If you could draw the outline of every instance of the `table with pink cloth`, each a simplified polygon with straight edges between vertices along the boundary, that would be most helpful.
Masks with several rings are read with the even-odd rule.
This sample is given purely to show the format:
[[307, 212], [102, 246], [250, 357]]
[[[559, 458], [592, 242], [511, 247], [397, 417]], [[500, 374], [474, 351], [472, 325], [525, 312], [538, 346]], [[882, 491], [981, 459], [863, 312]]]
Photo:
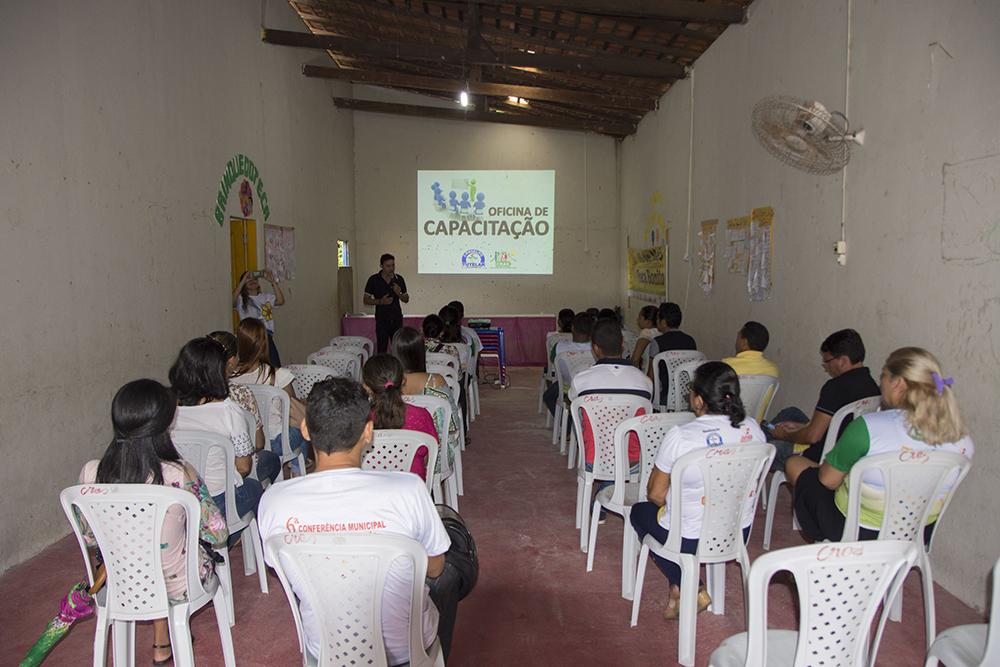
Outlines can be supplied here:
[[[504, 329], [506, 356], [506, 365], [511, 366], [544, 366], [546, 362], [545, 337], [546, 333], [555, 330], [555, 316], [551, 314], [540, 314], [536, 315], [472, 315], [466, 319], [466, 325], [469, 319], [489, 319], [492, 328], [500, 327]], [[356, 335], [365, 336], [375, 341], [375, 324], [373, 315], [346, 315], [342, 318], [341, 329], [342, 335]], [[424, 316], [405, 315], [404, 325], [413, 327], [419, 330]]]

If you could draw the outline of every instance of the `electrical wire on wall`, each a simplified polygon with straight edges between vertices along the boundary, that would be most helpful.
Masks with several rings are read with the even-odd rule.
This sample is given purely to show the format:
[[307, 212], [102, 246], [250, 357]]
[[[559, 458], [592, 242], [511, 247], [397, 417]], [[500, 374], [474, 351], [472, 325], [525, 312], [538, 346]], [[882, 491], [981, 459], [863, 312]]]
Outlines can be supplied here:
[[583, 135], [584, 149], [584, 252], [589, 254], [589, 185], [588, 152], [588, 137], [585, 132]]
[[[850, 98], [851, 55], [852, 41], [852, 12], [853, 0], [847, 0], [847, 20], [846, 43], [845, 89], [844, 116], [850, 118], [850, 110], [849, 106]], [[847, 195], [847, 165], [845, 164], [842, 171], [842, 191], [840, 237], [840, 241], [845, 244], [846, 251], [846, 217]]]
[[694, 149], [695, 103], [695, 70], [692, 66], [690, 70], [690, 115], [689, 138], [689, 154], [687, 200], [686, 245], [683, 260], [688, 266], [683, 309], [687, 309], [693, 263], [690, 259], [691, 239], [692, 205], [693, 179]]

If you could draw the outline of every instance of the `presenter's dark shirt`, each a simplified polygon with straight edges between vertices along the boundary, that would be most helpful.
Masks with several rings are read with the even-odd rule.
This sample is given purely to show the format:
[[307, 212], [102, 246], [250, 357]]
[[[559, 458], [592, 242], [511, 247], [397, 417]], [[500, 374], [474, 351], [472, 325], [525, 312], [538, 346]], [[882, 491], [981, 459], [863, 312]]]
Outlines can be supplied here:
[[375, 309], [376, 320], [387, 321], [402, 320], [402, 313], [399, 298], [391, 287], [393, 283], [398, 285], [402, 293], [407, 293], [405, 281], [402, 276], [395, 274], [392, 281], [387, 283], [379, 272], [369, 277], [364, 291], [376, 300], [383, 299], [387, 294], [393, 298], [392, 303], [384, 305], [376, 304]]

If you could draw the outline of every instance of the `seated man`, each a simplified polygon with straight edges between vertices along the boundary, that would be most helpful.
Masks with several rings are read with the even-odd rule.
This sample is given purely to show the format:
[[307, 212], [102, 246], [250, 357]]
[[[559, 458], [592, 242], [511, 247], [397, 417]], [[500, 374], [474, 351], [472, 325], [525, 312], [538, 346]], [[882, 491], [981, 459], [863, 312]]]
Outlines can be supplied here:
[[[822, 367], [831, 377], [822, 388], [811, 420], [798, 408], [784, 408], [774, 418], [775, 427], [768, 437], [777, 450], [772, 470], [783, 470], [786, 462], [793, 453], [794, 443], [810, 443], [802, 455], [819, 464], [828, 428], [834, 414], [844, 406], [855, 401], [880, 394], [880, 387], [873, 379], [868, 368], [864, 366], [865, 348], [860, 335], [852, 329], [845, 329], [833, 333], [824, 340], [820, 349]], [[841, 427], [841, 433], [847, 424], [846, 420]]]
[[[572, 341], [560, 341], [555, 347], [555, 354], [553, 359], [557, 359], [560, 354], [575, 352], [589, 352], [591, 348], [591, 334], [594, 324], [594, 318], [585, 312], [577, 314], [574, 318], [572, 328]], [[547, 388], [543, 396], [543, 401], [551, 414], [555, 415], [555, 408], [563, 390], [558, 381]], [[564, 366], [559, 372], [567, 373], [568, 369]]]
[[[450, 545], [449, 537], [423, 481], [416, 475], [402, 472], [362, 471], [360, 467], [362, 450], [372, 440], [373, 432], [368, 395], [360, 384], [348, 378], [332, 378], [316, 384], [309, 395], [305, 419], [302, 423], [303, 436], [313, 444], [316, 457], [315, 472], [271, 487], [264, 494], [259, 507], [258, 521], [262, 539], [290, 532], [335, 530], [352, 526], [377, 527], [363, 532], [397, 535], [413, 539], [422, 544], [428, 554], [427, 577], [434, 580], [445, 571], [445, 555]], [[382, 631], [389, 665], [400, 665], [409, 661], [409, 614], [412, 585], [412, 566], [399, 562], [393, 565], [386, 581], [382, 603]], [[426, 647], [432, 644], [436, 635], [440, 636], [444, 655], [448, 654], [458, 598], [447, 587], [435, 586], [441, 600], [430, 600], [426, 586], [423, 604], [423, 640]], [[313, 656], [318, 656], [321, 636], [316, 617], [301, 589], [302, 584], [293, 577], [289, 582], [298, 596], [306, 647]]]
[[[671, 302], [660, 303], [657, 319], [657, 328], [663, 332], [650, 343], [649, 359], [652, 360], [657, 354], [672, 350], [697, 350], [697, 344], [691, 336], [679, 329], [682, 322], [682, 311], [678, 304]], [[669, 373], [665, 364], [661, 364], [658, 370], [660, 379], [661, 395], [661, 404], [666, 404], [667, 393], [664, 389], [669, 386]], [[652, 380], [654, 370], [651, 363], [649, 370], [649, 376]]]
[[[591, 394], [625, 394], [650, 399], [652, 395], [652, 381], [628, 360], [622, 359], [623, 339], [621, 329], [616, 320], [604, 319], [595, 324], [592, 335], [592, 351], [596, 362], [594, 366], [580, 372], [573, 378], [568, 395], [570, 401]], [[587, 470], [591, 470], [595, 453], [595, 441], [591, 426], [585, 416], [582, 426], [584, 457]], [[629, 460], [634, 463], [639, 461], [639, 444], [636, 435], [631, 433], [629, 447]], [[599, 482], [598, 491], [612, 482]], [[634, 416], [645, 414], [641, 411]]]
[[747, 321], [738, 332], [735, 344], [736, 356], [721, 359], [736, 371], [737, 375], [764, 375], [778, 378], [779, 370], [775, 363], [765, 358], [763, 353], [769, 342], [769, 332], [763, 324], [753, 321]]

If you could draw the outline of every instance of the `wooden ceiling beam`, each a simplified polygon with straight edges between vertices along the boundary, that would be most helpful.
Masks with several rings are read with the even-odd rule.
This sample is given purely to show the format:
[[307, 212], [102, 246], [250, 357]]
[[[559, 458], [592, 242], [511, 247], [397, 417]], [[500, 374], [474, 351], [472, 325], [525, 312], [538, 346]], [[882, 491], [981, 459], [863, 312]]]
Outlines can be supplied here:
[[671, 62], [616, 56], [597, 56], [585, 58], [569, 56], [512, 52], [493, 53], [485, 50], [468, 50], [438, 46], [402, 43], [383, 44], [342, 37], [262, 28], [262, 41], [271, 44], [304, 48], [320, 49], [360, 57], [381, 57], [492, 66], [516, 66], [582, 72], [596, 72], [663, 79], [677, 79], [686, 76], [686, 67]]
[[460, 121], [475, 121], [544, 127], [597, 133], [620, 137], [634, 133], [636, 125], [624, 123], [604, 123], [595, 121], [567, 120], [533, 117], [522, 115], [475, 110], [470, 111], [406, 104], [400, 104], [334, 97], [333, 102], [338, 108], [359, 111]]
[[401, 74], [358, 69], [342, 69], [310, 65], [304, 65], [303, 74], [308, 77], [324, 78], [400, 88], [428, 90], [458, 94], [463, 89], [474, 95], [489, 95], [499, 97], [515, 96], [530, 100], [539, 100], [586, 106], [607, 107], [645, 112], [655, 108], [657, 99], [645, 96], [611, 95], [541, 87], [489, 82], [480, 82]]
[[[736, 5], [703, 3], [692, 0], [503, 0], [504, 4], [529, 7], [543, 7], [554, 10], [563, 10], [611, 16], [643, 17], [686, 22], [734, 24], [745, 23], [747, 16], [745, 8]], [[463, 3], [497, 5], [499, 0], [463, 0]]]

